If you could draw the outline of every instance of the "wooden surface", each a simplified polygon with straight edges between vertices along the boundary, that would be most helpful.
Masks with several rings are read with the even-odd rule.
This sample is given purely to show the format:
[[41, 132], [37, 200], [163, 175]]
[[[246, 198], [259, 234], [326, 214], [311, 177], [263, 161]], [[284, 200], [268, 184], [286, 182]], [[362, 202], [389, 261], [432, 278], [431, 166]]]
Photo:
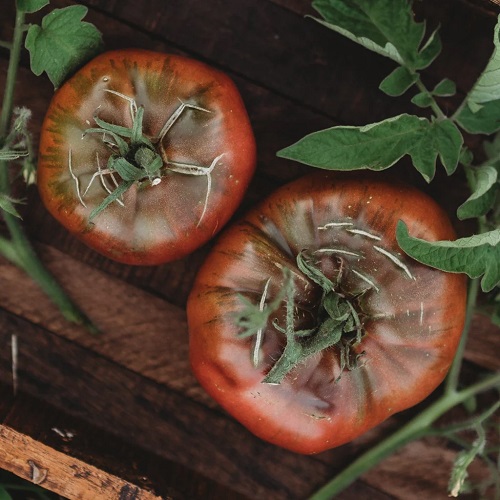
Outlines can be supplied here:
[[[198, 267], [211, 247], [209, 243], [184, 260], [157, 267], [135, 268], [114, 263], [85, 248], [54, 221], [42, 207], [35, 189], [30, 189], [23, 215], [25, 226], [44, 262], [104, 333], [97, 338], [63, 320], [56, 309], [27, 277], [3, 259], [0, 265], [0, 467], [28, 479], [36, 479], [47, 488], [68, 498], [117, 499], [139, 498], [208, 499], [304, 499], [361, 452], [410, 418], [419, 408], [399, 414], [351, 444], [311, 457], [292, 454], [256, 439], [218, 407], [199, 386], [189, 370], [185, 302]], [[391, 62], [370, 53], [304, 17], [311, 9], [306, 0], [183, 0], [119, 1], [87, 0], [89, 19], [103, 32], [107, 49], [132, 46], [189, 55], [222, 69], [234, 79], [245, 100], [256, 136], [259, 157], [257, 172], [239, 213], [281, 184], [304, 173], [307, 168], [276, 158], [276, 151], [312, 131], [337, 124], [365, 124], [411, 109], [406, 98], [386, 98], [377, 87], [394, 66]], [[418, 16], [428, 18], [430, 27], [440, 24], [444, 55], [424, 74], [429, 86], [446, 76], [455, 80], [461, 93], [465, 93], [483, 67], [492, 50], [492, 31], [500, 6], [485, 0], [426, 0], [415, 3]], [[412, 443], [374, 469], [339, 496], [344, 499], [445, 499], [449, 470], [456, 450], [435, 438]], [[466, 357], [466, 374], [500, 368], [498, 331], [483, 318], [476, 317]], [[15, 100], [33, 109], [32, 128], [35, 136], [53, 91], [48, 81], [30, 75], [23, 58]], [[463, 200], [462, 179], [454, 180], [451, 186], [440, 171], [434, 184], [427, 186], [404, 163], [397, 173], [430, 193], [451, 213]], [[12, 2], [2, 0], [1, 39], [11, 36]], [[13, 395], [11, 344], [14, 338], [18, 345], [17, 394]], [[7, 63], [5, 52], [0, 52], [0, 89], [3, 85]], [[51, 5], [60, 7], [73, 2], [54, 0]], [[469, 228], [457, 225], [459, 233]], [[473, 474], [484, 474], [477, 466]]]

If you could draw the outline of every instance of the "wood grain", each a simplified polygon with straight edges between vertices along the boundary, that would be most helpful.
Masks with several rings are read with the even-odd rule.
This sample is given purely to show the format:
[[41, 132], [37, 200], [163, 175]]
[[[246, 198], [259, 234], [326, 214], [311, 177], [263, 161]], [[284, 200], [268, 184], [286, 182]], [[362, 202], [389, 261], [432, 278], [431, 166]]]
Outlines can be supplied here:
[[[0, 381], [0, 466], [29, 478], [28, 458], [49, 472], [43, 485], [71, 499], [98, 497], [103, 482], [111, 499], [125, 486], [128, 491], [178, 500], [303, 499], [365, 450], [415, 415], [425, 403], [393, 417], [354, 442], [314, 457], [297, 456], [256, 439], [218, 407], [199, 386], [189, 368], [185, 302], [196, 273], [211, 247], [211, 242], [183, 260], [157, 267], [136, 268], [115, 263], [86, 248], [54, 221], [45, 210], [34, 187], [25, 194], [21, 187], [18, 194], [27, 196], [27, 205], [22, 208], [25, 227], [43, 261], [103, 332], [98, 338], [63, 320], [55, 307], [21, 271], [0, 258]], [[139, 8], [136, 1], [83, 0], [90, 10], [87, 18], [103, 31], [107, 49], [130, 46], [183, 54], [200, 59], [228, 73], [238, 85], [249, 113], [258, 143], [258, 171], [235, 218], [282, 183], [302, 175], [308, 168], [277, 158], [275, 152], [313, 131], [339, 124], [366, 124], [406, 111], [419, 111], [408, 104], [410, 95], [392, 100], [377, 89], [380, 82], [393, 68], [393, 63], [374, 55], [303, 16], [313, 12], [309, 0], [152, 0]], [[429, 86], [448, 75], [458, 83], [461, 98], [483, 68], [492, 50], [492, 28], [500, 9], [492, 0], [424, 0], [414, 3], [418, 17], [429, 19], [429, 27], [440, 26], [444, 54], [423, 74]], [[427, 439], [412, 443], [376, 467], [337, 497], [343, 499], [403, 500], [444, 499], [448, 474], [456, 451], [440, 439]], [[473, 379], [483, 371], [500, 369], [498, 329], [477, 315], [466, 351], [465, 379]], [[32, 76], [25, 52], [17, 82], [15, 103], [28, 105], [33, 112], [31, 124], [35, 139], [53, 91], [47, 79]], [[427, 191], [452, 215], [464, 198], [464, 180], [459, 175], [450, 181], [440, 169], [434, 183], [428, 187], [405, 160], [392, 174]], [[18, 393], [13, 397], [10, 344], [13, 334], [19, 342]], [[0, 38], [10, 38], [14, 2], [4, 2], [0, 24]], [[0, 90], [4, 85], [7, 64], [5, 51], [0, 51]], [[69, 466], [76, 463], [91, 476], [75, 478]], [[451, 411], [442, 424], [464, 419], [463, 411]], [[52, 8], [75, 4], [74, 0], [52, 0]], [[441, 103], [449, 113], [456, 107], [456, 98]], [[471, 226], [457, 223], [459, 234], [469, 234]], [[473, 466], [474, 478], [485, 473], [481, 467]]]
[[126, 482], [118, 477], [106, 473], [92, 466], [42, 444], [4, 425], [0, 425], [0, 467], [45, 488], [70, 498], [79, 498], [83, 500], [158, 500], [161, 498], [137, 486]]

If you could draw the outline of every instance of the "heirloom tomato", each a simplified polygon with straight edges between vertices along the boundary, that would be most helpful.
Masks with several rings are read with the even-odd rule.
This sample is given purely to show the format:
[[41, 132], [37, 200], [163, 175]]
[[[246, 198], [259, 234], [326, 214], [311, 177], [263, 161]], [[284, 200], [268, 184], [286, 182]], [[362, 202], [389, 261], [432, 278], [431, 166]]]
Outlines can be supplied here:
[[47, 112], [41, 131], [38, 176], [41, 198], [52, 215], [90, 247], [110, 258], [128, 264], [153, 265], [177, 259], [191, 252], [211, 238], [230, 219], [241, 200], [255, 169], [255, 141], [242, 99], [233, 82], [224, 74], [200, 62], [183, 57], [140, 50], [118, 50], [102, 54], [83, 67], [56, 92]]
[[402, 253], [395, 238], [397, 221], [405, 221], [411, 235], [429, 240], [454, 239], [454, 232], [446, 215], [431, 198], [412, 187], [373, 179], [319, 172], [297, 180], [279, 189], [221, 236], [199, 272], [188, 301], [188, 318], [190, 341], [190, 359], [194, 373], [207, 392], [248, 429], [264, 440], [300, 453], [315, 453], [347, 443], [392, 415], [421, 401], [437, 387], [446, 375], [455, 353], [464, 323], [466, 291], [464, 276], [442, 272], [420, 264]]

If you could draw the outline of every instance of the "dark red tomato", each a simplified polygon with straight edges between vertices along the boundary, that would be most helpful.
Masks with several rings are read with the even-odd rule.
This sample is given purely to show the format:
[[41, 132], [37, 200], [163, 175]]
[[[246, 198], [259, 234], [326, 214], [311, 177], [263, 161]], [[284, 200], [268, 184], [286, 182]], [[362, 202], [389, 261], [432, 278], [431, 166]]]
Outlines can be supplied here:
[[38, 177], [39, 190], [44, 203], [53, 216], [85, 243], [107, 257], [127, 264], [154, 265], [183, 257], [210, 239], [229, 219], [241, 201], [255, 168], [255, 142], [244, 104], [233, 82], [224, 74], [199, 62], [182, 57], [140, 50], [119, 50], [100, 55], [85, 66], [57, 91], [49, 107], [41, 132]]
[[[401, 218], [407, 225], [411, 235], [429, 240], [454, 239], [454, 232], [445, 214], [429, 197], [411, 187], [391, 184], [378, 180], [336, 176], [320, 171], [282, 187], [223, 234], [200, 270], [188, 301], [191, 364], [197, 378], [210, 395], [247, 428], [262, 439], [300, 453], [315, 453], [347, 443], [392, 415], [420, 402], [440, 384], [449, 369], [464, 324], [466, 289], [463, 275], [445, 273], [420, 264], [403, 254], [395, 239], [396, 224]], [[254, 318], [254, 332], [243, 327]]]

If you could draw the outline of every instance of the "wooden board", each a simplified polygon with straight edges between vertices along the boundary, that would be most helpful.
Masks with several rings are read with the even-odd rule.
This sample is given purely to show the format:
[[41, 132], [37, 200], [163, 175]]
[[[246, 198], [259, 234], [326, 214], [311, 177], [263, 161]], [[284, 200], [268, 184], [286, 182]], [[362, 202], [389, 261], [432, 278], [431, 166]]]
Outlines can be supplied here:
[[[185, 303], [196, 272], [210, 249], [211, 243], [178, 262], [155, 267], [136, 268], [111, 262], [85, 247], [59, 226], [43, 208], [35, 189], [28, 190], [23, 222], [41, 257], [60, 282], [103, 331], [98, 338], [63, 320], [54, 306], [26, 276], [8, 262], [0, 258], [0, 386], [0, 467], [33, 481], [33, 475], [45, 487], [68, 498], [143, 499], [155, 498], [192, 499], [302, 499], [312, 492], [364, 450], [410, 418], [418, 408], [401, 413], [347, 446], [310, 457], [296, 455], [258, 440], [225, 413], [204, 393], [191, 373], [187, 358], [188, 345]], [[303, 16], [313, 12], [307, 0], [151, 0], [138, 8], [138, 1], [84, 0], [89, 9], [88, 19], [102, 29], [107, 49], [131, 46], [190, 55], [224, 70], [234, 79], [244, 98], [255, 132], [259, 152], [257, 173], [236, 217], [279, 185], [306, 172], [308, 168], [277, 158], [276, 151], [310, 132], [337, 124], [363, 124], [413, 109], [406, 98], [390, 99], [377, 90], [380, 82], [394, 67], [391, 62], [373, 55]], [[492, 50], [492, 29], [500, 9], [494, 2], [450, 0], [416, 2], [417, 16], [428, 18], [430, 26], [441, 25], [443, 56], [424, 74], [430, 85], [447, 76], [455, 80], [463, 96], [482, 69]], [[367, 498], [378, 500], [446, 499], [446, 480], [455, 452], [439, 439], [414, 442], [364, 476], [339, 497], [344, 499]], [[469, 372], [500, 369], [498, 331], [478, 315], [466, 354]], [[33, 110], [32, 126], [35, 138], [52, 93], [50, 83], [29, 73], [24, 55], [15, 98]], [[442, 171], [429, 187], [404, 163], [395, 174], [431, 193], [451, 214], [464, 197], [462, 178], [450, 183]], [[9, 1], [0, 20], [0, 37], [10, 37], [13, 8]], [[18, 348], [16, 395], [13, 390], [11, 345], [14, 340]], [[0, 53], [0, 89], [6, 74], [6, 53]], [[73, 4], [69, 0], [53, 0], [54, 8]], [[464, 234], [471, 228], [457, 224], [457, 231]]]

